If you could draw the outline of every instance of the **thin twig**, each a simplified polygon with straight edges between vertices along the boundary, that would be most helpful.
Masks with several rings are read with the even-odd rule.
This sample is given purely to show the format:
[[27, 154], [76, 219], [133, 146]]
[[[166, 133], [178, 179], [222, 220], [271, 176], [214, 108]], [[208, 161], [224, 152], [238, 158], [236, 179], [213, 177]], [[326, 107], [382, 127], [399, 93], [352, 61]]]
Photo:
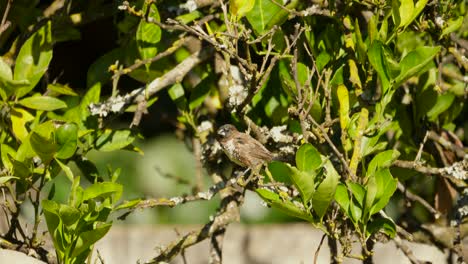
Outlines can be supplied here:
[[348, 165], [343, 155], [337, 148], [333, 142], [328, 136], [327, 133], [323, 127], [319, 124], [309, 115], [309, 120], [321, 131], [322, 135], [325, 139], [334, 152], [340, 160], [343, 166], [348, 174], [351, 178], [355, 178], [354, 175]]
[[410, 191], [400, 182], [398, 182], [397, 185], [397, 187], [409, 200], [418, 202], [430, 212], [434, 217], [436, 219], [440, 218], [441, 214], [441, 212], [440, 212], [433, 207], [425, 200], [421, 197], [415, 194]]
[[412, 264], [419, 264], [421, 263], [414, 255], [412, 251], [408, 246], [404, 244], [401, 238], [397, 235], [396, 235], [394, 239], [396, 247], [398, 248], [402, 250], [402, 251]]
[[323, 235], [319, 244], [319, 245], [316, 250], [314, 256], [314, 262], [312, 263], [316, 264], [318, 260], [318, 258], [319, 252], [326, 236], [326, 234], [323, 234]]

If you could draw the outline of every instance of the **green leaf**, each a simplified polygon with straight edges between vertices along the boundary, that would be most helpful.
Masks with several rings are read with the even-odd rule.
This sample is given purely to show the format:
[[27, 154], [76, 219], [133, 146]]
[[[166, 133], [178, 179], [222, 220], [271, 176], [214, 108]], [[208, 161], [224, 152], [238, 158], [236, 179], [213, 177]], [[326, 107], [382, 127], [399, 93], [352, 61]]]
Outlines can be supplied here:
[[178, 108], [183, 110], [186, 109], [187, 105], [187, 100], [185, 97], [185, 93], [184, 88], [181, 83], [176, 83], [168, 89], [168, 93], [172, 100], [174, 101]]
[[84, 120], [89, 116], [89, 111], [88, 107], [91, 103], [95, 103], [99, 102], [101, 89], [101, 85], [99, 82], [95, 84], [90, 88], [88, 90], [84, 96], [80, 104], [81, 119]]
[[69, 180], [73, 183], [74, 181], [74, 177], [73, 173], [70, 168], [71, 167], [69, 167], [61, 162], [59, 159], [55, 159], [55, 160], [59, 165], [61, 168], [65, 173], [65, 174]]
[[103, 237], [105, 236], [110, 229], [112, 225], [111, 223], [107, 223], [105, 224], [98, 224], [96, 228], [92, 230], [84, 232], [80, 234], [77, 240], [76, 245], [71, 256], [73, 258], [88, 250], [90, 250], [91, 246], [93, 245]]
[[318, 71], [321, 72], [322, 72], [325, 67], [329, 62], [331, 60], [331, 56], [325, 51], [322, 51], [318, 56], [316, 60], [316, 66]]
[[300, 171], [307, 172], [312, 172], [319, 168], [322, 162], [320, 154], [316, 148], [313, 145], [309, 144], [303, 144], [299, 149], [296, 154], [296, 163], [297, 167]]
[[356, 17], [354, 26], [355, 30], [355, 35], [357, 47], [357, 56], [360, 63], [363, 64], [365, 63], [367, 47], [362, 38], [362, 36], [359, 25], [358, 19]]
[[10, 65], [9, 65], [4, 61], [2, 57], [0, 57], [0, 80], [5, 81], [9, 80], [13, 80], [13, 74]]
[[6, 183], [11, 180], [17, 179], [21, 179], [19, 177], [11, 176], [0, 176], [0, 186], [5, 184]]
[[426, 5], [428, 1], [429, 0], [419, 0], [415, 5], [414, 9], [412, 14], [411, 21], [414, 21], [419, 15], [422, 12]]
[[231, 0], [230, 3], [230, 11], [232, 15], [236, 17], [237, 21], [238, 20], [243, 17], [254, 7], [255, 1], [256, 0]]
[[425, 66], [429, 64], [428, 63], [432, 62], [433, 58], [438, 54], [441, 48], [440, 46], [434, 47], [424, 47], [420, 47], [410, 52], [402, 59], [400, 63], [401, 69], [399, 76], [395, 80], [395, 86], [398, 87], [402, 83], [411, 77], [418, 75], [428, 70], [429, 69]]
[[459, 29], [463, 24], [464, 17], [463, 16], [459, 16], [459, 17], [455, 19], [451, 19], [447, 22], [447, 26], [443, 29], [442, 33], [439, 38], [439, 40], [443, 38], [443, 36], [447, 35]]
[[58, 217], [59, 209], [60, 207], [58, 203], [54, 201], [50, 200], [42, 200], [42, 207], [45, 214], [45, 216], [48, 228], [50, 233], [52, 234], [53, 232], [57, 227], [60, 221]]
[[292, 181], [298, 190], [301, 195], [304, 204], [307, 204], [310, 200], [315, 190], [314, 182], [315, 174], [313, 171], [301, 171], [299, 170], [295, 167], [289, 166], [292, 172], [290, 175]]
[[10, 172], [13, 171], [13, 164], [10, 159], [10, 157], [16, 157], [16, 152], [13, 148], [8, 145], [4, 144], [1, 144], [0, 149], [0, 153], [1, 159], [3, 166], [9, 170]]
[[338, 185], [340, 176], [333, 166], [333, 164], [328, 160], [324, 163], [325, 173], [325, 177], [321, 183], [318, 186], [313, 196], [312, 205], [314, 212], [318, 215], [321, 220], [325, 214], [330, 203], [335, 195], [335, 192]]
[[451, 107], [455, 99], [455, 95], [449, 92], [444, 93], [446, 94], [438, 95], [436, 98], [436, 102], [427, 113], [427, 115], [430, 121], [435, 121], [441, 113], [445, 112], [445, 111]]
[[[285, 22], [288, 16], [288, 12], [277, 5], [270, 0], [256, 0], [254, 6], [251, 11], [246, 14], [246, 18], [254, 30], [257, 35], [260, 35], [271, 29], [275, 25], [279, 26]], [[291, 2], [297, 2], [296, 0]]]
[[188, 24], [193, 21], [197, 19], [198, 19], [203, 16], [203, 15], [204, 14], [197, 10], [195, 10], [195, 11], [177, 16], [176, 19], [178, 21], [183, 24]]
[[22, 46], [17, 57], [15, 66], [14, 75], [15, 80], [29, 80], [29, 85], [17, 90], [16, 93], [16, 97], [20, 98], [27, 94], [34, 88], [48, 68], [50, 62], [52, 58], [52, 40], [51, 21], [48, 21], [45, 25], [38, 29]]
[[71, 88], [67, 85], [57, 84], [48, 84], [47, 89], [55, 93], [62, 95], [78, 96], [78, 94]]
[[93, 183], [97, 181], [100, 179], [98, 170], [95, 164], [91, 161], [82, 156], [80, 157], [79, 157], [74, 160], [76, 164], [85, 177], [89, 182]]
[[[148, 59], [153, 57], [157, 54], [157, 50], [156, 44], [160, 42], [161, 36], [161, 30], [159, 26], [153, 23], [149, 23], [142, 19], [139, 24], [136, 34], [136, 38], [138, 50], [142, 59]], [[145, 5], [142, 11], [147, 12], [147, 8], [149, 8], [148, 17], [158, 22], [160, 21], [160, 18], [156, 4], [149, 4], [149, 7], [145, 1]], [[148, 64], [144, 66], [146, 66], [148, 71], [150, 65]]]
[[271, 173], [274, 180], [287, 184], [292, 184], [291, 177], [292, 172], [290, 168], [284, 163], [282, 162], [274, 161], [268, 164], [268, 169]]
[[27, 165], [22, 162], [15, 160], [12, 161], [13, 167], [13, 174], [18, 177], [22, 179], [26, 179], [28, 177], [32, 174], [31, 170], [29, 169]]
[[279, 76], [284, 91], [290, 96], [294, 98], [297, 93], [297, 89], [294, 81], [291, 75], [291, 70], [289, 66], [290, 62], [289, 60], [283, 59], [278, 63]]
[[125, 201], [119, 205], [115, 208], [114, 207], [114, 211], [120, 210], [133, 208], [143, 200], [140, 199], [133, 199], [135, 200]]
[[85, 189], [83, 195], [83, 199], [84, 201], [92, 199], [101, 198], [106, 198], [112, 195], [115, 195], [114, 198], [116, 202], [120, 197], [123, 190], [123, 186], [119, 184], [110, 182], [103, 182], [101, 183], [96, 183]]
[[54, 135], [55, 131], [55, 126], [52, 121], [48, 121], [37, 126], [34, 129], [31, 133], [30, 140], [31, 146], [35, 153], [41, 158], [44, 163], [48, 163], [52, 159], [58, 148], [57, 144], [55, 143], [55, 139]]
[[58, 109], [65, 108], [67, 107], [66, 103], [56, 98], [47, 96], [35, 96], [33, 97], [28, 97], [23, 99], [18, 102], [19, 104], [32, 109], [38, 110], [49, 111], [53, 111]]
[[395, 238], [394, 237], [396, 233], [396, 225], [391, 218], [383, 217], [378, 217], [370, 222], [367, 226], [367, 230], [369, 234], [373, 234], [379, 231], [381, 231], [386, 234], [391, 238]]
[[367, 186], [366, 209], [369, 208], [369, 216], [370, 216], [378, 212], [386, 206], [397, 187], [397, 180], [393, 178], [388, 168], [379, 170], [375, 174], [375, 176], [370, 178]]
[[399, 28], [404, 27], [405, 27], [411, 23], [412, 21], [413, 14], [414, 10], [414, 5], [413, 0], [394, 0], [395, 2], [399, 2], [398, 12], [400, 20], [400, 22], [398, 26]]
[[283, 201], [279, 195], [278, 194], [265, 189], [256, 189], [257, 194], [270, 205], [273, 207], [278, 209], [285, 213], [298, 218], [308, 221], [312, 223], [314, 221], [312, 217], [307, 212], [302, 209], [297, 207], [293, 202], [289, 201]]
[[60, 159], [67, 159], [73, 156], [77, 148], [78, 140], [78, 126], [73, 123], [68, 123], [61, 126], [56, 130], [55, 137], [57, 143], [59, 148], [55, 156]]
[[121, 149], [126, 147], [132, 143], [136, 139], [132, 134], [131, 130], [111, 130], [107, 129], [97, 140], [95, 144], [97, 149], [101, 151], [113, 151]]
[[382, 152], [378, 153], [371, 161], [369, 164], [368, 169], [367, 167], [366, 177], [370, 177], [372, 175], [378, 170], [385, 168], [390, 167], [395, 160], [399, 157], [400, 153], [396, 150], [391, 149], [393, 150], [389, 150]]
[[58, 211], [60, 219], [63, 221], [64, 225], [69, 226], [70, 226], [77, 222], [80, 216], [80, 211], [77, 209], [71, 206], [63, 204], [61, 204]]
[[349, 211], [350, 199], [347, 187], [344, 185], [345, 184], [339, 183], [336, 188], [335, 195], [334, 194], [335, 200], [343, 210], [343, 211], [349, 215]]
[[366, 191], [363, 186], [357, 183], [352, 182], [348, 182], [347, 185], [353, 196], [361, 207], [364, 205], [364, 200], [366, 196]]
[[368, 57], [370, 62], [373, 67], [377, 72], [381, 81], [383, 91], [382, 92], [384, 95], [386, 92], [390, 87], [390, 82], [389, 77], [388, 70], [385, 63], [384, 52], [384, 44], [379, 41], [374, 41], [371, 45], [368, 51]]
[[26, 126], [27, 123], [33, 120], [34, 120], [34, 116], [32, 115], [27, 111], [21, 108], [17, 108], [13, 107], [10, 112], [10, 116], [12, 124], [12, 129], [15, 136], [19, 141], [23, 142], [29, 134], [29, 132]]

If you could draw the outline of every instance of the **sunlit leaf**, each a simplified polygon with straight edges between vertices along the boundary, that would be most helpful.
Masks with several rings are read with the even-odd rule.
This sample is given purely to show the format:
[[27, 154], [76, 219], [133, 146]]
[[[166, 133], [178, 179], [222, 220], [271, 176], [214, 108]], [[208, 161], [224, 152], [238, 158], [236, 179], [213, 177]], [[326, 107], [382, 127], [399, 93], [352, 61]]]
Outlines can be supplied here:
[[33, 89], [47, 70], [52, 57], [52, 35], [51, 26], [52, 22], [48, 21], [45, 25], [38, 29], [22, 46], [17, 57], [15, 66], [14, 75], [15, 80], [29, 80], [29, 85], [17, 90], [16, 95], [17, 98], [21, 98]]

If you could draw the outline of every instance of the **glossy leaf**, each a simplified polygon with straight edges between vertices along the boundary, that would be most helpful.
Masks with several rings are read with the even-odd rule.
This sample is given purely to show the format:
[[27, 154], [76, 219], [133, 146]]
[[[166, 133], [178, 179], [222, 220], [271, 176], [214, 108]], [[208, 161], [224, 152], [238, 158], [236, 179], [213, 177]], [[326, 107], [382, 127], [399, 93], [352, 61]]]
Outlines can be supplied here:
[[93, 183], [100, 179], [99, 172], [96, 166], [93, 162], [89, 160], [84, 157], [80, 157], [74, 160], [76, 164], [82, 173], [85, 178], [90, 182]]
[[62, 95], [78, 96], [78, 94], [71, 88], [67, 85], [55, 84], [48, 84], [47, 89], [55, 93]]
[[133, 199], [135, 200], [125, 201], [115, 208], [114, 209], [115, 211], [120, 210], [129, 209], [133, 208], [137, 205], [143, 200], [140, 199]]
[[101, 183], [96, 183], [84, 190], [83, 196], [83, 200], [87, 200], [99, 198], [105, 198], [114, 195], [115, 202], [116, 201], [117, 201], [122, 193], [123, 189], [123, 186], [119, 184], [110, 182], [103, 182]]
[[378, 170], [385, 168], [390, 167], [395, 160], [399, 157], [400, 153], [396, 150], [390, 150], [384, 151], [382, 152], [377, 154], [371, 161], [368, 166], [366, 174], [366, 178], [372, 175]]
[[19, 177], [11, 176], [0, 176], [0, 186], [3, 185], [9, 181], [17, 179], [21, 179]]
[[185, 109], [187, 106], [187, 99], [185, 98], [185, 94], [184, 87], [179, 83], [177, 83], [175, 84], [169, 88], [168, 93], [170, 97], [176, 104], [179, 109]]
[[390, 88], [390, 82], [389, 77], [388, 70], [385, 63], [384, 52], [384, 44], [379, 41], [374, 41], [369, 48], [368, 53], [368, 57], [371, 64], [378, 74], [381, 81], [383, 91], [382, 91], [385, 95], [386, 91]]
[[314, 211], [321, 220], [326, 212], [335, 194], [336, 189], [339, 182], [340, 176], [333, 166], [333, 164], [328, 160], [324, 163], [325, 173], [325, 177], [321, 183], [318, 186], [314, 194], [313, 193], [312, 206]]
[[372, 220], [367, 226], [367, 230], [369, 234], [373, 234], [380, 231], [392, 238], [395, 236], [396, 232], [396, 225], [391, 218], [383, 217], [379, 217], [377, 218]]
[[335, 200], [343, 210], [346, 213], [348, 213], [349, 209], [350, 199], [347, 187], [344, 184], [340, 183], [339, 183], [336, 188], [335, 194], [334, 196]]
[[364, 201], [366, 197], [366, 192], [365, 188], [361, 185], [357, 183], [352, 182], [348, 182], [347, 185], [353, 196], [358, 203], [361, 207], [364, 206]]
[[[238, 20], [246, 15], [253, 8], [256, 1], [254, 0], [231, 0], [230, 2], [229, 0], [231, 14], [236, 17], [237, 21]], [[260, 1], [262, 0], [257, 0]]]
[[434, 57], [438, 54], [441, 48], [439, 47], [420, 47], [410, 52], [402, 59], [400, 63], [401, 69], [400, 75], [395, 79], [396, 85], [397, 86], [413, 76], [418, 75], [428, 70], [425, 66], [432, 61]]
[[112, 224], [108, 223], [104, 224], [100, 224], [98, 223], [96, 228], [92, 230], [88, 231], [86, 231], [80, 234], [77, 240], [76, 245], [71, 256], [72, 258], [76, 257], [87, 250], [90, 250], [92, 245], [93, 245], [108, 233], [112, 225]]
[[414, 10], [414, 5], [413, 0], [394, 0], [394, 2], [397, 2], [396, 5], [398, 9], [394, 9], [393, 12], [394, 14], [398, 14], [399, 18], [399, 22], [398, 27], [405, 27], [411, 23], [412, 21], [413, 14]]
[[296, 154], [296, 162], [297, 168], [301, 171], [305, 171], [310, 172], [314, 171], [319, 168], [322, 162], [320, 154], [316, 148], [313, 145], [309, 144], [303, 144], [299, 149]]
[[463, 16], [459, 16], [459, 17], [455, 19], [451, 19], [447, 22], [447, 26], [443, 29], [442, 33], [439, 38], [440, 39], [444, 38], [442, 37], [449, 34], [459, 29], [463, 24], [464, 17]]
[[68, 179], [72, 182], [74, 181], [74, 177], [73, 173], [70, 168], [71, 167], [69, 167], [63, 163], [58, 159], [55, 159], [55, 160], [59, 165], [64, 172]]
[[77, 148], [78, 138], [78, 126], [73, 123], [68, 123], [61, 126], [56, 130], [55, 137], [59, 148], [55, 156], [60, 159], [67, 159], [73, 156]]
[[271, 173], [274, 180], [287, 184], [292, 184], [291, 177], [292, 170], [285, 164], [286, 163], [275, 161], [272, 162], [268, 164], [268, 169]]
[[89, 110], [88, 108], [91, 103], [95, 103], [99, 102], [100, 97], [101, 87], [100, 83], [96, 83], [90, 88], [88, 90], [84, 96], [80, 104], [81, 119], [84, 120], [89, 116]]
[[368, 214], [370, 216], [378, 212], [386, 206], [390, 198], [393, 194], [397, 187], [397, 180], [393, 178], [388, 168], [380, 170], [376, 172], [374, 177], [370, 177], [367, 186], [366, 209], [368, 209]]
[[16, 95], [17, 98], [21, 98], [33, 89], [47, 70], [52, 57], [52, 35], [51, 26], [52, 22], [48, 21], [45, 25], [38, 29], [22, 46], [17, 57], [14, 72], [14, 80], [29, 80], [29, 85], [17, 90]]
[[14, 134], [19, 141], [23, 142], [29, 134], [26, 123], [30, 122], [34, 120], [34, 116], [24, 109], [20, 108], [12, 108], [11, 113], [10, 111], [10, 116], [12, 124], [12, 129]]
[[[157, 25], [153, 23], [149, 23], [142, 19], [139, 24], [136, 34], [136, 38], [138, 50], [140, 55], [142, 59], [148, 59], [153, 57], [157, 54], [158, 48], [157, 50], [156, 44], [160, 42], [161, 36], [161, 28]], [[147, 5], [145, 1], [145, 5], [142, 10], [147, 13], [147, 8], [149, 8], [148, 17], [155, 21], [159, 22], [160, 18], [158, 10], [155, 3]], [[145, 66], [149, 69], [149, 63]]]
[[97, 149], [101, 151], [113, 151], [121, 149], [126, 147], [132, 143], [136, 139], [130, 130], [106, 130], [97, 140], [95, 144]]
[[257, 194], [270, 205], [273, 207], [278, 209], [285, 213], [298, 218], [311, 222], [313, 222], [313, 218], [306, 212], [300, 208], [297, 207], [293, 202], [289, 201], [283, 201], [280, 196], [276, 193], [265, 189], [259, 189], [261, 188], [257, 189], [256, 190]]
[[10, 146], [6, 144], [1, 144], [0, 149], [0, 153], [2, 164], [4, 167], [10, 171], [13, 171], [13, 164], [11, 161], [10, 157], [16, 157], [16, 151]]
[[427, 115], [431, 121], [435, 121], [441, 113], [442, 113], [451, 107], [455, 99], [455, 95], [449, 92], [444, 93], [446, 94], [442, 94], [436, 97], [436, 102], [430, 109], [427, 113]]
[[23, 99], [18, 102], [19, 104], [32, 109], [38, 110], [49, 111], [53, 111], [59, 109], [68, 107], [66, 103], [56, 98], [47, 96], [35, 96], [33, 97], [28, 97]]
[[294, 167], [290, 166], [290, 168], [292, 172], [290, 175], [292, 181], [298, 190], [301, 195], [304, 204], [308, 203], [312, 197], [314, 193], [315, 189], [314, 180], [315, 176], [316, 176], [314, 172], [310, 171], [301, 171], [297, 169]]
[[251, 11], [246, 14], [247, 19], [257, 35], [261, 35], [270, 29], [275, 25], [280, 25], [286, 21], [288, 14], [287, 12], [277, 5], [269, 0], [256, 0], [254, 6]]
[[77, 209], [71, 206], [63, 204], [61, 204], [58, 211], [60, 219], [63, 221], [64, 225], [69, 226], [70, 226], [77, 222], [80, 216], [80, 211]]
[[9, 65], [4, 61], [2, 57], [0, 57], [0, 82], [10, 80], [14, 79], [13, 78], [13, 74], [10, 65]]

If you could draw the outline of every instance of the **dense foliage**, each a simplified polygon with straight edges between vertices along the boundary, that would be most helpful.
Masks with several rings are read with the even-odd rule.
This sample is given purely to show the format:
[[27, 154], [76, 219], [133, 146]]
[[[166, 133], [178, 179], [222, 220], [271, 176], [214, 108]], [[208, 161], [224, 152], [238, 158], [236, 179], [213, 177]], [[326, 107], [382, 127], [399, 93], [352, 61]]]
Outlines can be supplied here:
[[[468, 122], [466, 118], [468, 27], [465, 1], [392, 0], [332, 1], [218, 0], [160, 1], [154, 0], [120, 1], [51, 1], [9, 0], [0, 3], [3, 16], [0, 27], [0, 64], [1, 128], [0, 135], [2, 207], [8, 221], [8, 230], [0, 236], [0, 247], [21, 250], [49, 262], [82, 263], [90, 256], [94, 243], [106, 235], [112, 224], [107, 218], [116, 213], [123, 219], [137, 209], [177, 205], [197, 200], [208, 200], [218, 193], [222, 199], [216, 215], [202, 230], [184, 236], [182, 247], [169, 246], [151, 261], [168, 261], [185, 248], [207, 238], [222, 238], [226, 227], [238, 219], [245, 191], [254, 191], [270, 206], [322, 229], [329, 238], [333, 261], [339, 262], [345, 257], [370, 258], [374, 241], [415, 239], [447, 249], [462, 258], [461, 245], [467, 196], [466, 183], [468, 163], [466, 149]], [[214, 186], [208, 190], [194, 188], [194, 194], [177, 197], [119, 201], [124, 187], [118, 182], [119, 170], [109, 170], [108, 175], [101, 175], [87, 155], [91, 151], [111, 152], [121, 150], [141, 152], [134, 144], [148, 110], [165, 92], [176, 107], [175, 130], [203, 165]], [[260, 173], [250, 171], [253, 180], [243, 185], [244, 170], [227, 161], [215, 139], [215, 130], [226, 122], [248, 130], [270, 150], [290, 160], [270, 162]], [[82, 41], [86, 25], [101, 24], [116, 40], [99, 52], [98, 57], [86, 70], [86, 87], [76, 86], [59, 72], [60, 64], [75, 65], [66, 52], [56, 57], [58, 45]], [[62, 203], [54, 199], [54, 180], [61, 172], [72, 182], [68, 202]], [[38, 227], [45, 220], [57, 257], [45, 250]], [[23, 210], [33, 210], [35, 224], [29, 234], [19, 220]], [[439, 241], [428, 223], [452, 232], [446, 243]], [[116, 127], [114, 120], [126, 112], [135, 113], [126, 128]], [[351, 245], [356, 236], [363, 247], [361, 256], [351, 255]], [[213, 246], [213, 263], [221, 262], [221, 253]], [[83, 49], [79, 57], [96, 58]], [[80, 169], [79, 175], [70, 168], [73, 163]], [[25, 201], [31, 201], [33, 208], [23, 208]], [[418, 261], [405, 250], [412, 263]]]

